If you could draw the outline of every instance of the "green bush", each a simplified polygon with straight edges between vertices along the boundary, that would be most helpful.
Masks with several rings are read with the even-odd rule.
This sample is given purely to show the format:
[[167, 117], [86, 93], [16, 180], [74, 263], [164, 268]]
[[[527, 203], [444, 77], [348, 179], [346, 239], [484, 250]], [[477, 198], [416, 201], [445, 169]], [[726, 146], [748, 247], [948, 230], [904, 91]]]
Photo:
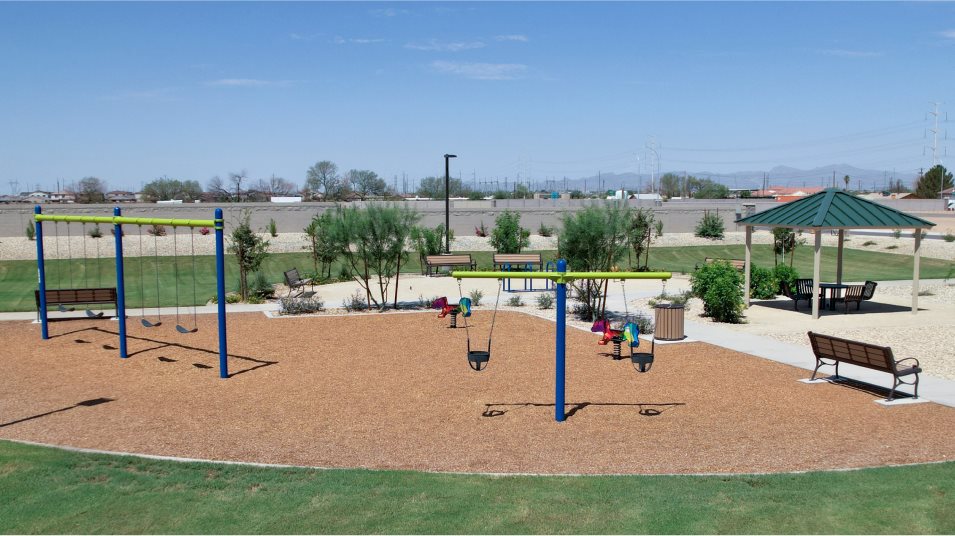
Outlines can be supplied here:
[[662, 220], [657, 220], [655, 224], [655, 227], [656, 237], [662, 237], [663, 235], [663, 231], [664, 225]]
[[273, 237], [277, 237], [278, 235], [277, 229], [277, 225], [274, 219], [270, 218], [268, 225], [268, 230], [269, 234]]
[[947, 242], [955, 242], [955, 234], [949, 233], [948, 233], [943, 236], [943, 239]]
[[773, 275], [775, 282], [776, 291], [779, 292], [783, 281], [788, 282], [789, 288], [795, 290], [796, 285], [795, 281], [799, 278], [798, 273], [795, 269], [787, 265], [781, 264], [773, 268]]
[[723, 221], [717, 212], [712, 213], [705, 210], [704, 215], [698, 223], [695, 232], [695, 236], [704, 238], [717, 239], [723, 239], [725, 231]]
[[750, 273], [750, 294], [752, 299], [774, 299], [778, 293], [780, 286], [772, 270], [752, 265]]
[[347, 312], [360, 311], [368, 310], [368, 304], [367, 295], [359, 290], [357, 290], [351, 295], [343, 300], [343, 307]]
[[554, 298], [550, 293], [544, 293], [539, 295], [536, 299], [538, 309], [545, 310], [553, 308]]
[[897, 245], [891, 245], [884, 248], [887, 250], [893, 250], [898, 249], [899, 246]]
[[744, 305], [742, 288], [743, 276], [731, 264], [724, 262], [716, 262], [699, 267], [692, 275], [691, 280], [693, 294], [704, 301], [704, 315], [711, 317], [717, 322], [736, 323], [740, 322]]
[[96, 224], [88, 231], [88, 235], [92, 238], [101, 238], [103, 235], [102, 231], [98, 224]]
[[510, 298], [507, 302], [508, 307], [509, 306], [516, 307], [520, 307], [524, 306], [524, 304], [520, 296], [515, 295]]
[[479, 289], [472, 289], [469, 294], [471, 300], [474, 307], [480, 306], [481, 299], [483, 298], [483, 292]]
[[26, 227], [26, 237], [31, 241], [35, 240], [35, 225], [33, 221], [29, 221]]
[[[266, 299], [272, 297], [274, 290], [273, 285], [268, 281], [266, 276], [261, 272], [256, 272], [251, 278], [249, 286], [249, 297], [251, 298]], [[249, 303], [254, 303], [250, 301]]]
[[280, 298], [279, 303], [279, 313], [283, 315], [288, 315], [311, 314], [323, 310], [324, 304], [322, 300], [316, 295], [309, 297], [288, 297]]
[[902, 233], [901, 229], [895, 229], [893, 232], [893, 237], [897, 239], [898, 239], [901, 237], [901, 233]]
[[554, 232], [554, 228], [546, 226], [543, 222], [539, 225], [538, 234], [543, 237], [548, 237], [552, 236]]
[[[869, 240], [867, 241], [866, 241], [861, 245], [864, 246], [864, 247], [876, 245], [876, 242], [874, 241]], [[955, 239], [955, 237], [952, 238]]]
[[529, 241], [530, 231], [520, 226], [520, 214], [515, 211], [506, 210], [498, 215], [495, 221], [495, 228], [492, 230], [490, 242], [498, 253], [511, 254], [519, 253], [529, 245]]

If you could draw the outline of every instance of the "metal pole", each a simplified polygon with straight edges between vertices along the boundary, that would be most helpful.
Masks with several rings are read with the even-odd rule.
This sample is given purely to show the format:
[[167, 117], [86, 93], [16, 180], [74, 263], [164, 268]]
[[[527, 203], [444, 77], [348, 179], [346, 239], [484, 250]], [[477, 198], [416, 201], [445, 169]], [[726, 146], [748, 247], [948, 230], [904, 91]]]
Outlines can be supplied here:
[[[38, 275], [39, 311], [39, 315], [41, 326], [41, 336], [44, 340], [49, 339], [47, 311], [47, 303], [45, 293], [46, 287], [43, 242], [42, 222], [35, 220], [35, 236], [37, 251]], [[34, 214], [41, 214], [41, 209], [40, 205], [36, 205], [34, 209]]]
[[228, 378], [226, 311], [226, 302], [224, 256], [224, 241], [223, 237], [224, 229], [223, 212], [221, 208], [215, 208], [215, 235], [216, 257], [217, 292], [218, 333], [219, 341], [220, 378]]
[[[562, 423], [565, 419], [565, 374], [566, 326], [566, 283], [561, 280], [557, 285], [556, 296], [556, 307], [557, 317], [556, 321], [555, 364], [555, 420]], [[557, 273], [566, 272], [567, 264], [565, 259], [558, 259], [557, 264]]]
[[449, 214], [449, 161], [450, 155], [446, 154], [444, 155], [445, 161], [445, 177], [446, 197], [445, 201], [446, 217], [446, 248], [445, 253], [450, 254], [450, 237]]
[[[125, 293], [124, 284], [124, 269], [122, 243], [122, 224], [116, 223], [114, 227], [115, 261], [116, 267], [117, 289], [117, 319], [119, 327], [119, 336], [120, 358], [128, 358], [127, 346], [126, 327]], [[113, 215], [117, 217], [121, 216], [121, 211], [120, 207], [114, 207]]]

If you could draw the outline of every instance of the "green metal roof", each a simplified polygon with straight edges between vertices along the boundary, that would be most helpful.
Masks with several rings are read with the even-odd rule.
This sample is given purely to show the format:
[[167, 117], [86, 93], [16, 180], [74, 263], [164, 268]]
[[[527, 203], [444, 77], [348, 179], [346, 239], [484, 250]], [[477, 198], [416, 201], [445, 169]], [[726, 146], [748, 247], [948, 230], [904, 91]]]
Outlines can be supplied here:
[[830, 188], [823, 191], [738, 220], [735, 223], [751, 226], [772, 226], [802, 228], [923, 228], [937, 225], [928, 221], [856, 196], [837, 188]]

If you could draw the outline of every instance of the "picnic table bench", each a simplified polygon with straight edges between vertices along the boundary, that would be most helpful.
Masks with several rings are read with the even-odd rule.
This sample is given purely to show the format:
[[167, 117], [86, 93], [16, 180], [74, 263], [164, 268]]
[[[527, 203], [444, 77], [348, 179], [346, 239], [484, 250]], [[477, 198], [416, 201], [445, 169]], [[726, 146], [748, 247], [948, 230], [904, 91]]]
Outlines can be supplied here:
[[741, 259], [730, 259], [714, 258], [706, 257], [703, 261], [707, 264], [711, 264], [715, 262], [726, 262], [730, 264], [735, 268], [741, 271], [745, 269], [745, 260]]
[[[900, 384], [912, 385], [914, 389], [914, 398], [918, 398], [918, 392], [919, 374], [922, 370], [916, 357], [896, 360], [891, 348], [862, 342], [815, 333], [810, 331], [808, 335], [816, 358], [816, 365], [811, 380], [815, 380], [819, 368], [824, 365], [835, 366], [835, 377], [839, 377], [839, 363], [843, 362], [892, 374], [893, 378], [893, 386], [887, 400], [893, 401], [896, 389]], [[908, 383], [902, 379], [908, 376], [914, 376], [914, 381]]]
[[[96, 288], [56, 289], [45, 289], [46, 307], [55, 306], [79, 304], [87, 305], [94, 304], [106, 304], [111, 303], [114, 305], [114, 309], [118, 309], [118, 300], [116, 287], [98, 287]], [[40, 310], [40, 292], [37, 288], [35, 291], [35, 298], [38, 317]]]
[[533, 254], [507, 254], [495, 253], [492, 258], [495, 271], [506, 269], [517, 270], [534, 271], [532, 267], [536, 267], [536, 271], [543, 271], [543, 264], [541, 254], [537, 253]]
[[462, 266], [467, 267], [473, 270], [476, 268], [476, 262], [472, 259], [470, 254], [458, 254], [454, 255], [427, 255], [425, 259], [426, 275], [430, 276], [437, 273], [438, 268], [443, 267], [449, 267]]

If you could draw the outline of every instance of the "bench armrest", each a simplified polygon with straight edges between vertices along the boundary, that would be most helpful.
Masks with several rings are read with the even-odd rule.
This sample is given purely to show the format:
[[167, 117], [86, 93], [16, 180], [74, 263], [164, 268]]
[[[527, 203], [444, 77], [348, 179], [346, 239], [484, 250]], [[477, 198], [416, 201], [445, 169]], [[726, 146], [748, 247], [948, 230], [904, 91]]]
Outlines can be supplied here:
[[896, 368], [899, 368], [899, 366], [905, 364], [903, 365], [907, 367], [911, 366], [915, 368], [920, 368], [920, 364], [917, 358], [911, 357], [913, 358], [906, 358], [895, 361]]

